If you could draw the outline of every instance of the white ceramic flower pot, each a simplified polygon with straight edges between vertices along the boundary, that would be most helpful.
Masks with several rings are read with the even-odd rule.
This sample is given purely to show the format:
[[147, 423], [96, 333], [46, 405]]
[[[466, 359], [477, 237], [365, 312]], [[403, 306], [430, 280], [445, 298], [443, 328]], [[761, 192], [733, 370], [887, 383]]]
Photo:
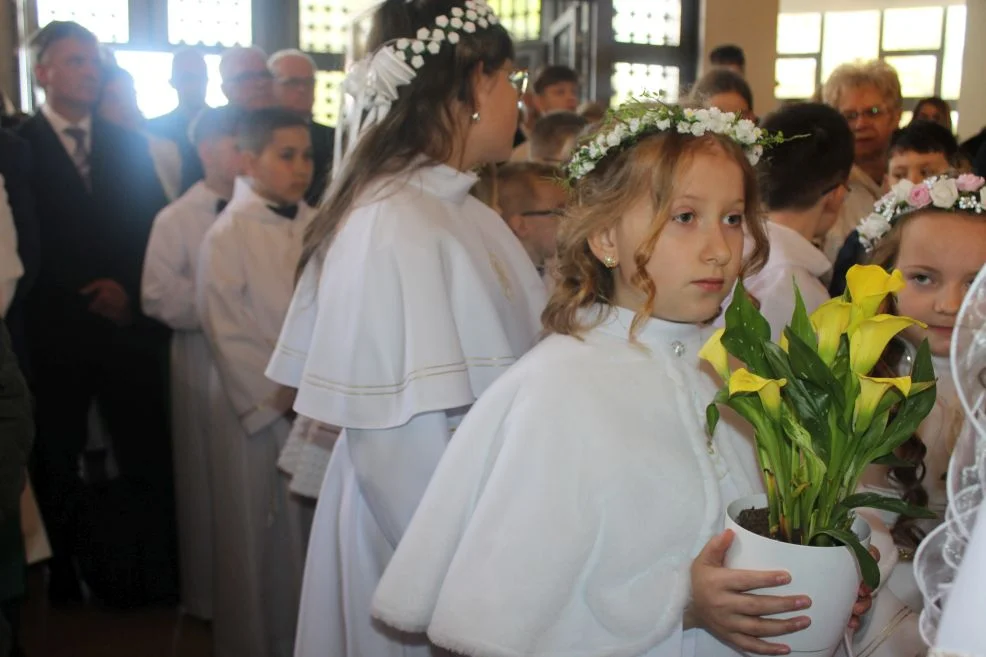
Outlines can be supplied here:
[[[789, 645], [793, 654], [817, 657], [831, 657], [839, 646], [849, 622], [861, 580], [861, 573], [851, 549], [844, 547], [816, 547], [789, 544], [762, 537], [743, 528], [735, 520], [744, 509], [767, 507], [766, 495], [760, 494], [737, 499], [727, 507], [726, 528], [735, 532], [735, 538], [727, 554], [725, 564], [729, 568], [749, 570], [777, 570], [789, 572], [793, 581], [788, 585], [758, 591], [765, 595], [807, 595], [812, 601], [812, 606], [807, 610], [775, 616], [780, 619], [807, 615], [812, 621], [809, 627], [798, 632], [766, 640]], [[865, 546], [869, 545], [870, 527], [863, 519], [857, 518], [852, 528]]]

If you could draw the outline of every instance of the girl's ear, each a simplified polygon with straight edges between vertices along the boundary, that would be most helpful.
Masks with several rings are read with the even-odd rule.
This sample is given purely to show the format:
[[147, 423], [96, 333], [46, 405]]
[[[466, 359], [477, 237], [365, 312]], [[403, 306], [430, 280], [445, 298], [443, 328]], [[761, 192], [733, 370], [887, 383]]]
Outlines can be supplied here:
[[588, 242], [590, 249], [596, 258], [606, 266], [612, 268], [619, 264], [619, 257], [616, 239], [617, 228], [615, 226], [604, 230], [589, 237]]

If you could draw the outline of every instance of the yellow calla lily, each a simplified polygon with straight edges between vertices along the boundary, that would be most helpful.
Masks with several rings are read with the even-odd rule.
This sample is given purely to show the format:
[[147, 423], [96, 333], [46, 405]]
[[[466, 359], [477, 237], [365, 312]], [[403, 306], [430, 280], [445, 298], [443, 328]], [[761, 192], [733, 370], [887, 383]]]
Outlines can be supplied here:
[[719, 329], [712, 335], [701, 349], [698, 354], [700, 358], [705, 360], [711, 364], [724, 382], [730, 380], [730, 372], [728, 364], [728, 354], [721, 341], [726, 329]]
[[876, 410], [887, 391], [896, 387], [906, 398], [910, 393], [912, 385], [910, 376], [891, 378], [878, 378], [858, 375], [860, 386], [860, 393], [856, 401], [854, 427], [857, 434], [864, 432], [872, 423]]
[[818, 337], [818, 355], [826, 365], [831, 365], [834, 360], [839, 347], [841, 336], [848, 330], [853, 314], [853, 305], [838, 298], [822, 303], [810, 317], [810, 321]]
[[882, 267], [875, 265], [855, 265], [847, 272], [846, 282], [853, 304], [857, 305], [862, 311], [864, 319], [872, 318], [877, 312], [887, 295], [899, 291], [905, 287], [905, 283], [902, 273], [896, 269], [892, 274], [888, 274]]
[[780, 388], [787, 384], [787, 379], [770, 379], [764, 378], [750, 372], [743, 367], [733, 372], [728, 381], [729, 393], [730, 397], [742, 393], [757, 393], [766, 409], [773, 419], [779, 420], [781, 399], [780, 394]]
[[878, 361], [890, 340], [900, 332], [911, 325], [927, 326], [919, 321], [906, 317], [883, 314], [863, 320], [850, 339], [850, 365], [853, 372], [860, 375], [867, 374], [871, 371]]

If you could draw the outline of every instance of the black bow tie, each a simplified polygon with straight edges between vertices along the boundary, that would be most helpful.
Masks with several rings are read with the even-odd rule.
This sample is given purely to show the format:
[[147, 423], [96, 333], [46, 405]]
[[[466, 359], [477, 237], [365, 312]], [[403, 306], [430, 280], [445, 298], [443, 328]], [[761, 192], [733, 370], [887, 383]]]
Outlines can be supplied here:
[[215, 207], [215, 211], [217, 215], [221, 213], [228, 205], [229, 201], [222, 199], [217, 199]]
[[287, 219], [292, 220], [296, 218], [300, 207], [296, 204], [295, 205], [279, 206], [268, 206], [269, 209], [276, 214]]

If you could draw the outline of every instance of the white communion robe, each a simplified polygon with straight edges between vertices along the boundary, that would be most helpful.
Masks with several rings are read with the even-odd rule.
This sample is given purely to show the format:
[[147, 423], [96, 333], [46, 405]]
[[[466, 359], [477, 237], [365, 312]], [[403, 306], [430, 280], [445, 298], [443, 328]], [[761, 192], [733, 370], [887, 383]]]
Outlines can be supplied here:
[[[683, 614], [690, 597], [690, 564], [710, 538], [724, 529], [724, 507], [734, 499], [762, 490], [751, 441], [731, 425], [734, 420], [725, 415], [710, 446], [704, 426], [705, 409], [716, 393], [716, 380], [697, 355], [712, 329], [649, 319], [632, 344], [628, 339], [633, 313], [623, 308], [600, 308], [604, 321], [580, 339], [556, 335], [548, 337], [486, 392], [459, 427], [373, 599], [374, 616], [407, 632], [424, 632], [438, 645], [465, 655], [492, 657], [535, 655], [577, 657], [713, 657], [737, 654], [704, 630], [683, 630]], [[582, 318], [597, 316], [591, 309]]]
[[0, 317], [4, 317], [15, 294], [17, 283], [24, 272], [22, 264], [18, 254], [18, 238], [12, 211], [9, 205], [3, 179], [0, 175]]
[[332, 453], [319, 498], [310, 541], [297, 638], [296, 657], [397, 657], [432, 654], [426, 640], [396, 634], [370, 617], [371, 596], [462, 414], [485, 389], [536, 342], [546, 293], [527, 254], [501, 218], [468, 193], [477, 178], [442, 165], [427, 165], [383, 180], [359, 199], [321, 262], [313, 262], [302, 276], [267, 375], [279, 382], [300, 388], [295, 407], [299, 414], [345, 429]]
[[212, 359], [196, 310], [195, 285], [200, 247], [207, 231], [215, 221], [221, 197], [203, 182], [199, 182], [159, 213], [154, 222], [148, 243], [141, 285], [141, 301], [144, 312], [172, 328], [170, 375], [171, 379], [172, 445], [175, 473], [175, 489], [178, 523], [182, 602], [185, 611], [198, 618], [210, 619], [212, 614], [213, 562], [212, 509], [208, 448], [210, 421], [209, 381]]
[[290, 399], [282, 388], [264, 376], [264, 369], [275, 343], [292, 294], [295, 269], [300, 256], [304, 231], [315, 212], [303, 203], [294, 221], [280, 216], [240, 178], [228, 207], [209, 231], [201, 248], [197, 293], [198, 311], [216, 363], [217, 376], [213, 376], [215, 408], [212, 448], [216, 561], [216, 581], [213, 631], [216, 657], [288, 657], [292, 652], [305, 550], [305, 502], [288, 494], [287, 478], [277, 468], [278, 455], [292, 426], [284, 414], [290, 410]]
[[770, 249], [768, 260], [762, 270], [744, 280], [745, 288], [761, 303], [760, 310], [770, 325], [773, 340], [779, 340], [785, 327], [790, 324], [795, 305], [795, 284], [797, 284], [809, 315], [831, 297], [819, 278], [831, 271], [831, 264], [825, 254], [799, 233], [784, 225], [768, 221], [765, 223]]

